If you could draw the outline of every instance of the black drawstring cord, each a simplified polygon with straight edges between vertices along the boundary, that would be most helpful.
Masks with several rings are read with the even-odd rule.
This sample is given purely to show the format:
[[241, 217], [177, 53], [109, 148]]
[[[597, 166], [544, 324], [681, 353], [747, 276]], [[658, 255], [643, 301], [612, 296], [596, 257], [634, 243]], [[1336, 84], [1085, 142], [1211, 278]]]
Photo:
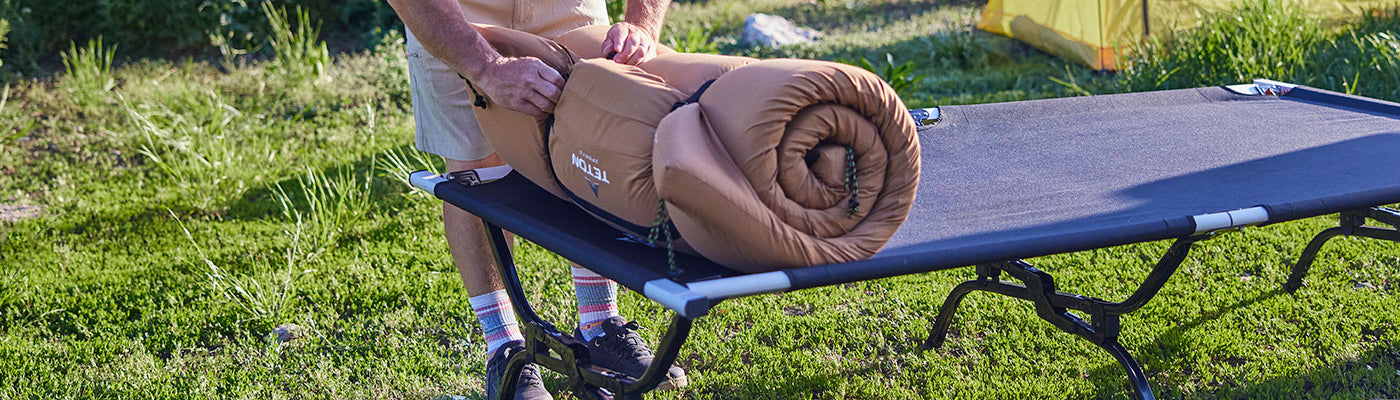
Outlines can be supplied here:
[[855, 150], [850, 146], [846, 146], [845, 188], [850, 194], [850, 198], [848, 204], [848, 218], [852, 217], [859, 212], [859, 208], [860, 204], [857, 198], [858, 187]]
[[462, 78], [472, 93], [474, 97], [473, 106], [478, 107], [484, 109], [487, 107], [487, 103], [484, 97], [475, 89], [473, 84], [466, 78], [458, 73], [458, 77]]

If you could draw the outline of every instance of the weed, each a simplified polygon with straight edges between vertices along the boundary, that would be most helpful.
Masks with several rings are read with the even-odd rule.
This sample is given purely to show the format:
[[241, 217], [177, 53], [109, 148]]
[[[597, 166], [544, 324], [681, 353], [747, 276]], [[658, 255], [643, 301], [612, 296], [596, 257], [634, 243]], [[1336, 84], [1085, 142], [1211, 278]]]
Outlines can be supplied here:
[[875, 66], [866, 58], [862, 58], [853, 63], [847, 60], [837, 60], [840, 62], [857, 65], [879, 76], [889, 84], [897, 94], [902, 96], [905, 91], [915, 86], [928, 75], [922, 74], [914, 75], [915, 63], [911, 61], [896, 66], [893, 55], [886, 52], [886, 63], [882, 69], [877, 70]]
[[112, 65], [116, 49], [115, 45], [110, 48], [106, 47], [100, 37], [89, 41], [81, 49], [74, 43], [70, 42], [70, 49], [62, 54], [62, 61], [66, 73], [61, 82], [66, 91], [77, 98], [83, 100], [91, 100], [105, 97], [105, 94], [115, 88], [116, 81], [112, 73]]
[[668, 46], [677, 52], [690, 53], [695, 53], [718, 54], [719, 51], [716, 45], [710, 41], [711, 35], [711, 30], [696, 26], [686, 31], [685, 35], [680, 37], [672, 35], [667, 41]]
[[279, 320], [287, 308], [289, 298], [294, 295], [297, 282], [316, 272], [316, 269], [303, 268], [315, 255], [306, 253], [302, 247], [302, 221], [297, 221], [295, 228], [284, 232], [291, 239], [291, 244], [283, 253], [284, 264], [280, 274], [271, 277], [241, 276], [233, 274], [221, 268], [210, 259], [185, 225], [173, 212], [167, 210], [172, 219], [176, 220], [191, 245], [202, 260], [206, 269], [204, 273], [212, 289], [227, 301], [234, 303], [246, 314], [245, 320]]
[[266, 150], [268, 142], [252, 142], [256, 137], [234, 135], [230, 126], [244, 117], [243, 113], [223, 101], [217, 92], [209, 91], [192, 99], [192, 109], [185, 112], [178, 112], [165, 105], [150, 105], [132, 106], [123, 101], [123, 106], [142, 138], [138, 152], [154, 165], [161, 174], [171, 180], [177, 188], [190, 192], [197, 208], [208, 209], [231, 191], [242, 191], [244, 184], [238, 173], [247, 165], [244, 161], [249, 149]]
[[[383, 175], [400, 182], [407, 188], [412, 189], [412, 185], [408, 178], [410, 173], [421, 170], [425, 170], [435, 173], [443, 169], [434, 160], [438, 159], [427, 153], [410, 149], [402, 151], [391, 150], [384, 153], [383, 157], [379, 159], [377, 167]], [[410, 193], [421, 194], [418, 190], [410, 190]]]
[[[9, 122], [0, 128], [0, 148], [2, 148], [11, 142], [25, 136], [37, 126], [37, 122], [31, 118], [21, 118], [18, 120]], [[11, 89], [10, 85], [6, 84], [0, 96], [0, 116], [4, 113], [10, 97]]]
[[[10, 22], [5, 19], [0, 19], [0, 50], [4, 50], [8, 49], [8, 35], [10, 31]], [[3, 54], [0, 54], [0, 67], [3, 67]]]
[[1066, 65], [1065, 67], [1066, 79], [1062, 80], [1052, 76], [1047, 78], [1053, 82], [1064, 87], [1076, 95], [1081, 96], [1092, 96], [1093, 94], [1078, 83], [1078, 80], [1071, 71], [1070, 66]]
[[964, 69], [981, 67], [1004, 60], [1007, 56], [1005, 50], [993, 44], [991, 39], [985, 34], [980, 34], [974, 30], [975, 24], [969, 21], [958, 24], [948, 23], [948, 28], [938, 32], [933, 35], [919, 38], [922, 43], [928, 48], [928, 59], [947, 67]]
[[345, 233], [350, 232], [367, 217], [371, 206], [370, 199], [373, 176], [367, 171], [363, 174], [354, 174], [345, 169], [339, 169], [334, 176], [308, 168], [296, 179], [301, 191], [289, 193], [279, 184], [272, 186], [273, 196], [280, 206], [284, 217], [296, 222], [299, 231], [303, 229], [308, 231], [308, 246], [310, 254], [318, 254], [328, 248]]
[[1307, 17], [1300, 9], [1285, 2], [1269, 0], [1253, 0], [1240, 3], [1226, 13], [1209, 16], [1203, 20], [1200, 27], [1163, 39], [1148, 40], [1135, 48], [1132, 54], [1139, 54], [1124, 70], [1122, 82], [1128, 90], [1143, 90], [1194, 87], [1219, 84], [1223, 82], [1248, 82], [1256, 77], [1299, 82], [1316, 75], [1310, 66], [1316, 61], [1321, 46], [1327, 44], [1327, 38], [1320, 19]]
[[271, 37], [269, 41], [274, 51], [275, 58], [268, 66], [269, 70], [279, 74], [288, 82], [299, 82], [309, 79], [319, 79], [325, 77], [326, 66], [332, 61], [325, 43], [318, 39], [319, 27], [312, 27], [308, 13], [299, 7], [295, 8], [296, 30], [292, 29], [291, 23], [288, 19], [285, 9], [273, 6], [271, 2], [264, 2], [261, 6], [271, 27]]

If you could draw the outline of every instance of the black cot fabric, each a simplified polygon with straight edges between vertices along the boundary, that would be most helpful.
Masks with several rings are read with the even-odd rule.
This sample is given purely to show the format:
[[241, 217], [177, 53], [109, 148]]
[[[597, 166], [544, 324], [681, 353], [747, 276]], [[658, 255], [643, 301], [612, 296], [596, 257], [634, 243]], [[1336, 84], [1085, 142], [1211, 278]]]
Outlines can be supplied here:
[[[513, 172], [505, 178], [488, 184], [470, 187], [450, 181], [437, 184], [433, 190], [439, 198], [519, 236], [613, 280], [633, 291], [642, 292], [646, 281], [671, 278], [664, 243], [649, 245], [645, 239], [623, 233], [597, 220], [575, 205], [545, 191], [518, 173]], [[681, 273], [675, 280], [685, 282], [735, 275], [739, 273], [704, 259], [677, 252], [674, 256]]]
[[[922, 168], [919, 191], [908, 219], [883, 250], [868, 260], [787, 270], [795, 288], [800, 288], [1185, 236], [1195, 231], [1191, 216], [1258, 206], [1267, 207], [1273, 223], [1359, 208], [1400, 202], [1400, 105], [1298, 86], [1285, 96], [1246, 96], [1213, 86], [1207, 88], [965, 106], [941, 107], [941, 121], [920, 131]], [[666, 277], [664, 252], [616, 239], [620, 235], [541, 191], [531, 194], [521, 178], [505, 184], [437, 191], [445, 200], [504, 225], [528, 226], [531, 233], [517, 233], [622, 283], [639, 291], [647, 280]], [[679, 263], [686, 271], [680, 282], [739, 274], [702, 260], [687, 257]], [[588, 235], [543, 238], [535, 235]]]
[[1283, 96], [1246, 96], [1218, 87], [940, 108], [943, 117], [937, 125], [921, 131], [923, 169], [916, 202], [909, 218], [883, 250], [868, 262], [885, 274], [1000, 260], [1021, 258], [1186, 236], [1195, 230], [1191, 216], [1258, 206], [1268, 209], [1273, 223], [1364, 207], [1400, 202], [1400, 108], [1392, 103], [1300, 87]]

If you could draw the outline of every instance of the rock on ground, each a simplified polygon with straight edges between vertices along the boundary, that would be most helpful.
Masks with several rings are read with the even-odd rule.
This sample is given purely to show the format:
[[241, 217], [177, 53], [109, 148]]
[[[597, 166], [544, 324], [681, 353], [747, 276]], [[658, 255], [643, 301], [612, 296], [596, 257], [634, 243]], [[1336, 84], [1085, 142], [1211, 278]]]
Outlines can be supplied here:
[[306, 336], [308, 332], [307, 329], [298, 325], [289, 323], [284, 323], [274, 328], [272, 332], [278, 342], [283, 343]]
[[41, 214], [42, 208], [38, 206], [11, 204], [0, 204], [0, 222], [16, 222], [23, 219], [35, 217]]
[[789, 20], [780, 16], [758, 13], [747, 16], [741, 35], [740, 43], [747, 46], [765, 46], [775, 48], [795, 44], [811, 43], [821, 38], [820, 32], [807, 28], [799, 27]]

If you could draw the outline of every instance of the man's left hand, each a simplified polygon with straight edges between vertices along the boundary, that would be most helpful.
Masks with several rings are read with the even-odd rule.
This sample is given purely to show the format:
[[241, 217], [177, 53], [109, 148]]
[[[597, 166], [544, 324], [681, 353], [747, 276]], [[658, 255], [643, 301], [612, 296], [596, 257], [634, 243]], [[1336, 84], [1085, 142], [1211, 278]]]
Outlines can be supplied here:
[[612, 26], [602, 44], [602, 52], [607, 55], [611, 55], [612, 60], [619, 63], [631, 65], [637, 65], [650, 59], [656, 55], [656, 37], [649, 31], [639, 26], [626, 22], [620, 22]]

